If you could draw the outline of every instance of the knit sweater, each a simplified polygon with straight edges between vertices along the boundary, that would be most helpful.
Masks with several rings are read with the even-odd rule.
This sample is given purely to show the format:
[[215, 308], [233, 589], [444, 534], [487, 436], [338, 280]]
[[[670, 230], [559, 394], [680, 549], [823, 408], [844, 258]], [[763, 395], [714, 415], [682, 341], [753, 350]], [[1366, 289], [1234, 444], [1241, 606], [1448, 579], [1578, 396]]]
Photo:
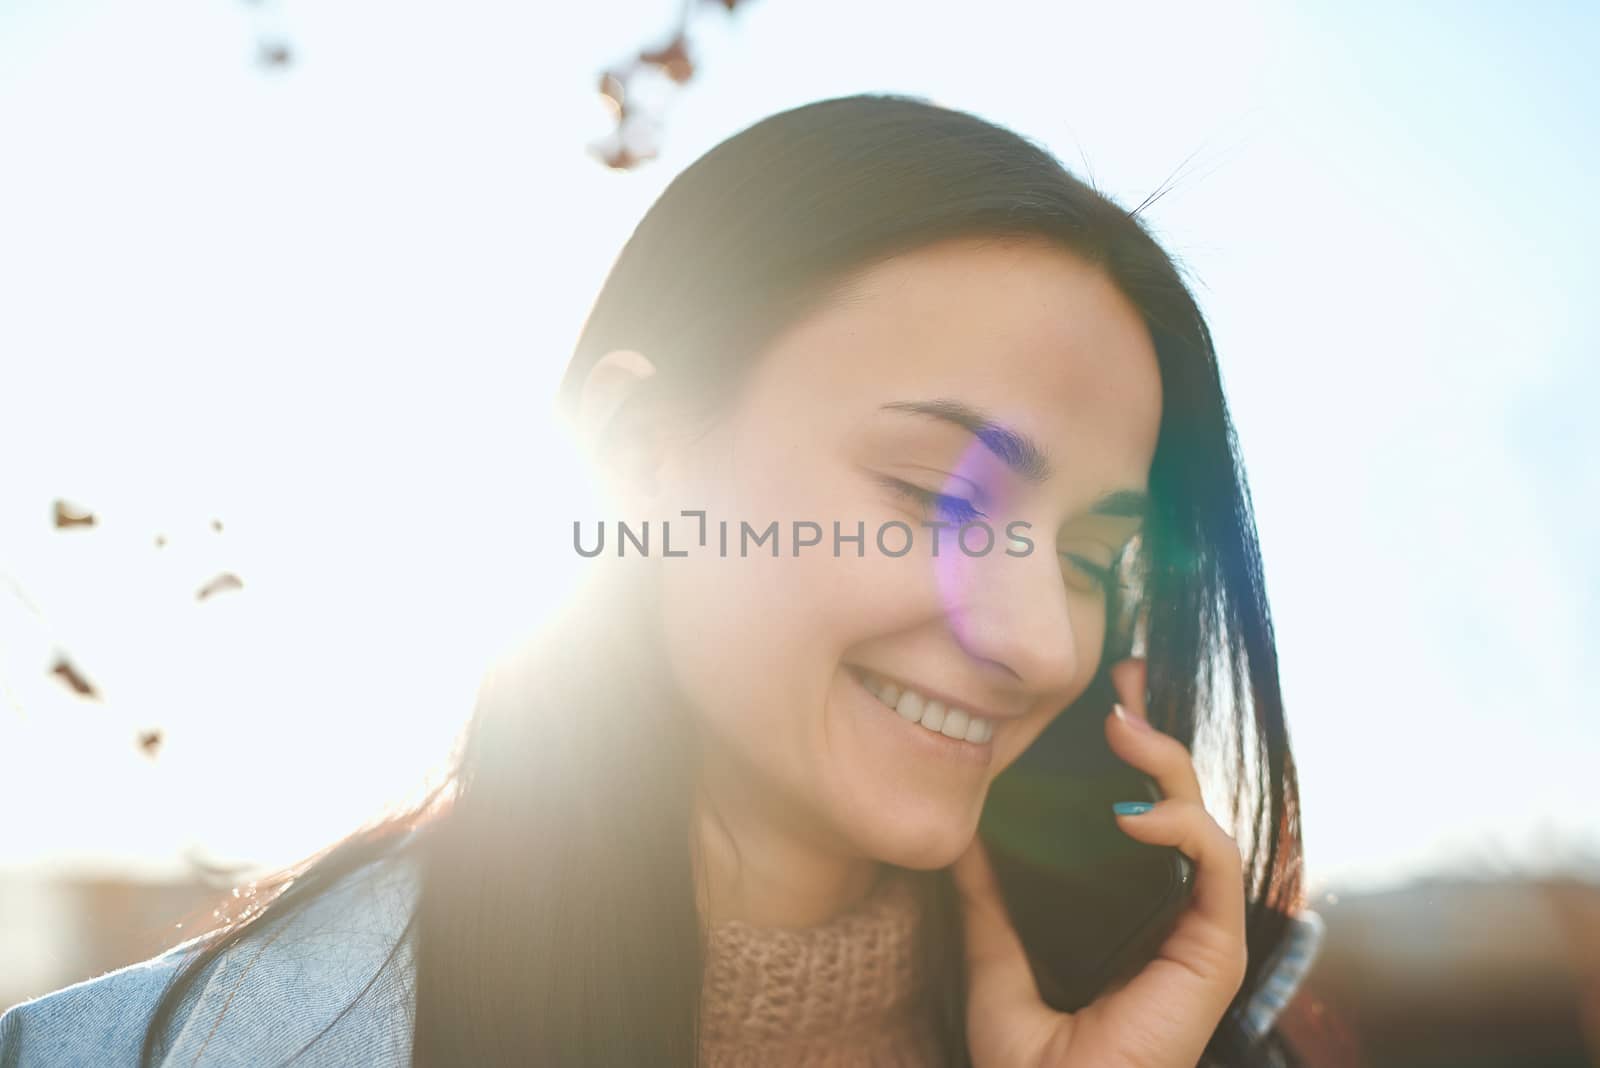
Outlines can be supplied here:
[[890, 868], [861, 902], [820, 926], [805, 929], [761, 928], [737, 920], [716, 926], [709, 932], [703, 1001], [701, 1046], [705, 1068], [936, 1068], [945, 1062], [935, 1038], [924, 944], [928, 907], [920, 887], [908, 873]]

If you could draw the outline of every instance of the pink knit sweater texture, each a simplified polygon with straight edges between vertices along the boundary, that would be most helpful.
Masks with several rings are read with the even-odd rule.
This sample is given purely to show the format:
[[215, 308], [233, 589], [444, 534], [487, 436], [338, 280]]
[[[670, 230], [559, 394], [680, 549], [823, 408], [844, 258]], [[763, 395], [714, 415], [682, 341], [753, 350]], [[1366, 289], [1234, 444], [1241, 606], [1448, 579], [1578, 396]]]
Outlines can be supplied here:
[[934, 1036], [929, 977], [924, 966], [926, 905], [916, 883], [903, 872], [890, 869], [860, 903], [821, 926], [805, 929], [759, 928], [737, 921], [716, 926], [710, 931], [702, 1014], [702, 1061], [706, 1068], [940, 1068], [945, 1062]]

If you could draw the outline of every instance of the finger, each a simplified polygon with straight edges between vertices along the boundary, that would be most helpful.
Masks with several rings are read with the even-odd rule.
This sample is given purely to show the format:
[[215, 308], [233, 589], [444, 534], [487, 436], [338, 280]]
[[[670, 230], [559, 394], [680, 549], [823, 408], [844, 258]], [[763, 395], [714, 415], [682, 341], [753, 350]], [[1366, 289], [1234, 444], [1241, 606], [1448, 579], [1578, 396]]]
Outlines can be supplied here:
[[1215, 821], [1200, 803], [1188, 800], [1170, 799], [1155, 804], [1149, 811], [1138, 815], [1115, 815], [1118, 826], [1131, 837], [1148, 844], [1172, 846], [1190, 858], [1195, 864], [1195, 882], [1192, 904], [1199, 914], [1224, 930], [1230, 937], [1242, 943], [1245, 933], [1245, 901], [1242, 858], [1235, 841]]
[[1164, 797], [1200, 803], [1203, 796], [1191, 753], [1179, 740], [1156, 729], [1145, 720], [1132, 714], [1121, 715], [1114, 709], [1107, 719], [1105, 730], [1108, 743], [1115, 754], [1127, 763], [1153, 777]]
[[1147, 660], [1142, 657], [1128, 657], [1114, 663], [1110, 669], [1110, 676], [1119, 701], [1130, 713], [1148, 721], [1149, 711], [1146, 696], [1148, 672]]
[[952, 878], [962, 905], [964, 936], [971, 997], [992, 998], [995, 1005], [1014, 1005], [1039, 1000], [1040, 996], [1021, 941], [1006, 911], [999, 885], [980, 838], [974, 837], [973, 842], [951, 868]]

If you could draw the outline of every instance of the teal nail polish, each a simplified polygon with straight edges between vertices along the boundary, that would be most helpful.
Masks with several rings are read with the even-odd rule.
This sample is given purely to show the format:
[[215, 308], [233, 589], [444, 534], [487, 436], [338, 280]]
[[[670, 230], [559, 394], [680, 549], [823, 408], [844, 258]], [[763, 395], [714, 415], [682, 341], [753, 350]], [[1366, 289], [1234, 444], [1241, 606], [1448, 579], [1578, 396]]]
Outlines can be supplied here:
[[1154, 806], [1152, 802], [1138, 801], [1131, 802], [1117, 802], [1112, 806], [1115, 813], [1119, 815], [1138, 815], [1150, 811]]

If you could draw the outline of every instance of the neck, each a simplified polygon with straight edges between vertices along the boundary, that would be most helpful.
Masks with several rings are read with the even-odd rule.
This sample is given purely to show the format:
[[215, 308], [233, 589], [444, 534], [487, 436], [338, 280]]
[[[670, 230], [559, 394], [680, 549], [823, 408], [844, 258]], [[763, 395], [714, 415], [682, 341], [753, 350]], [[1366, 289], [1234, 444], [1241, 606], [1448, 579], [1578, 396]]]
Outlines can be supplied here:
[[848, 851], [816, 831], [770, 796], [770, 792], [749, 786], [734, 775], [718, 774], [705, 766], [697, 784], [693, 820], [698, 898], [703, 919], [712, 928], [736, 920], [758, 927], [807, 928], [823, 924], [865, 899], [876, 885], [884, 867], [879, 862]]

